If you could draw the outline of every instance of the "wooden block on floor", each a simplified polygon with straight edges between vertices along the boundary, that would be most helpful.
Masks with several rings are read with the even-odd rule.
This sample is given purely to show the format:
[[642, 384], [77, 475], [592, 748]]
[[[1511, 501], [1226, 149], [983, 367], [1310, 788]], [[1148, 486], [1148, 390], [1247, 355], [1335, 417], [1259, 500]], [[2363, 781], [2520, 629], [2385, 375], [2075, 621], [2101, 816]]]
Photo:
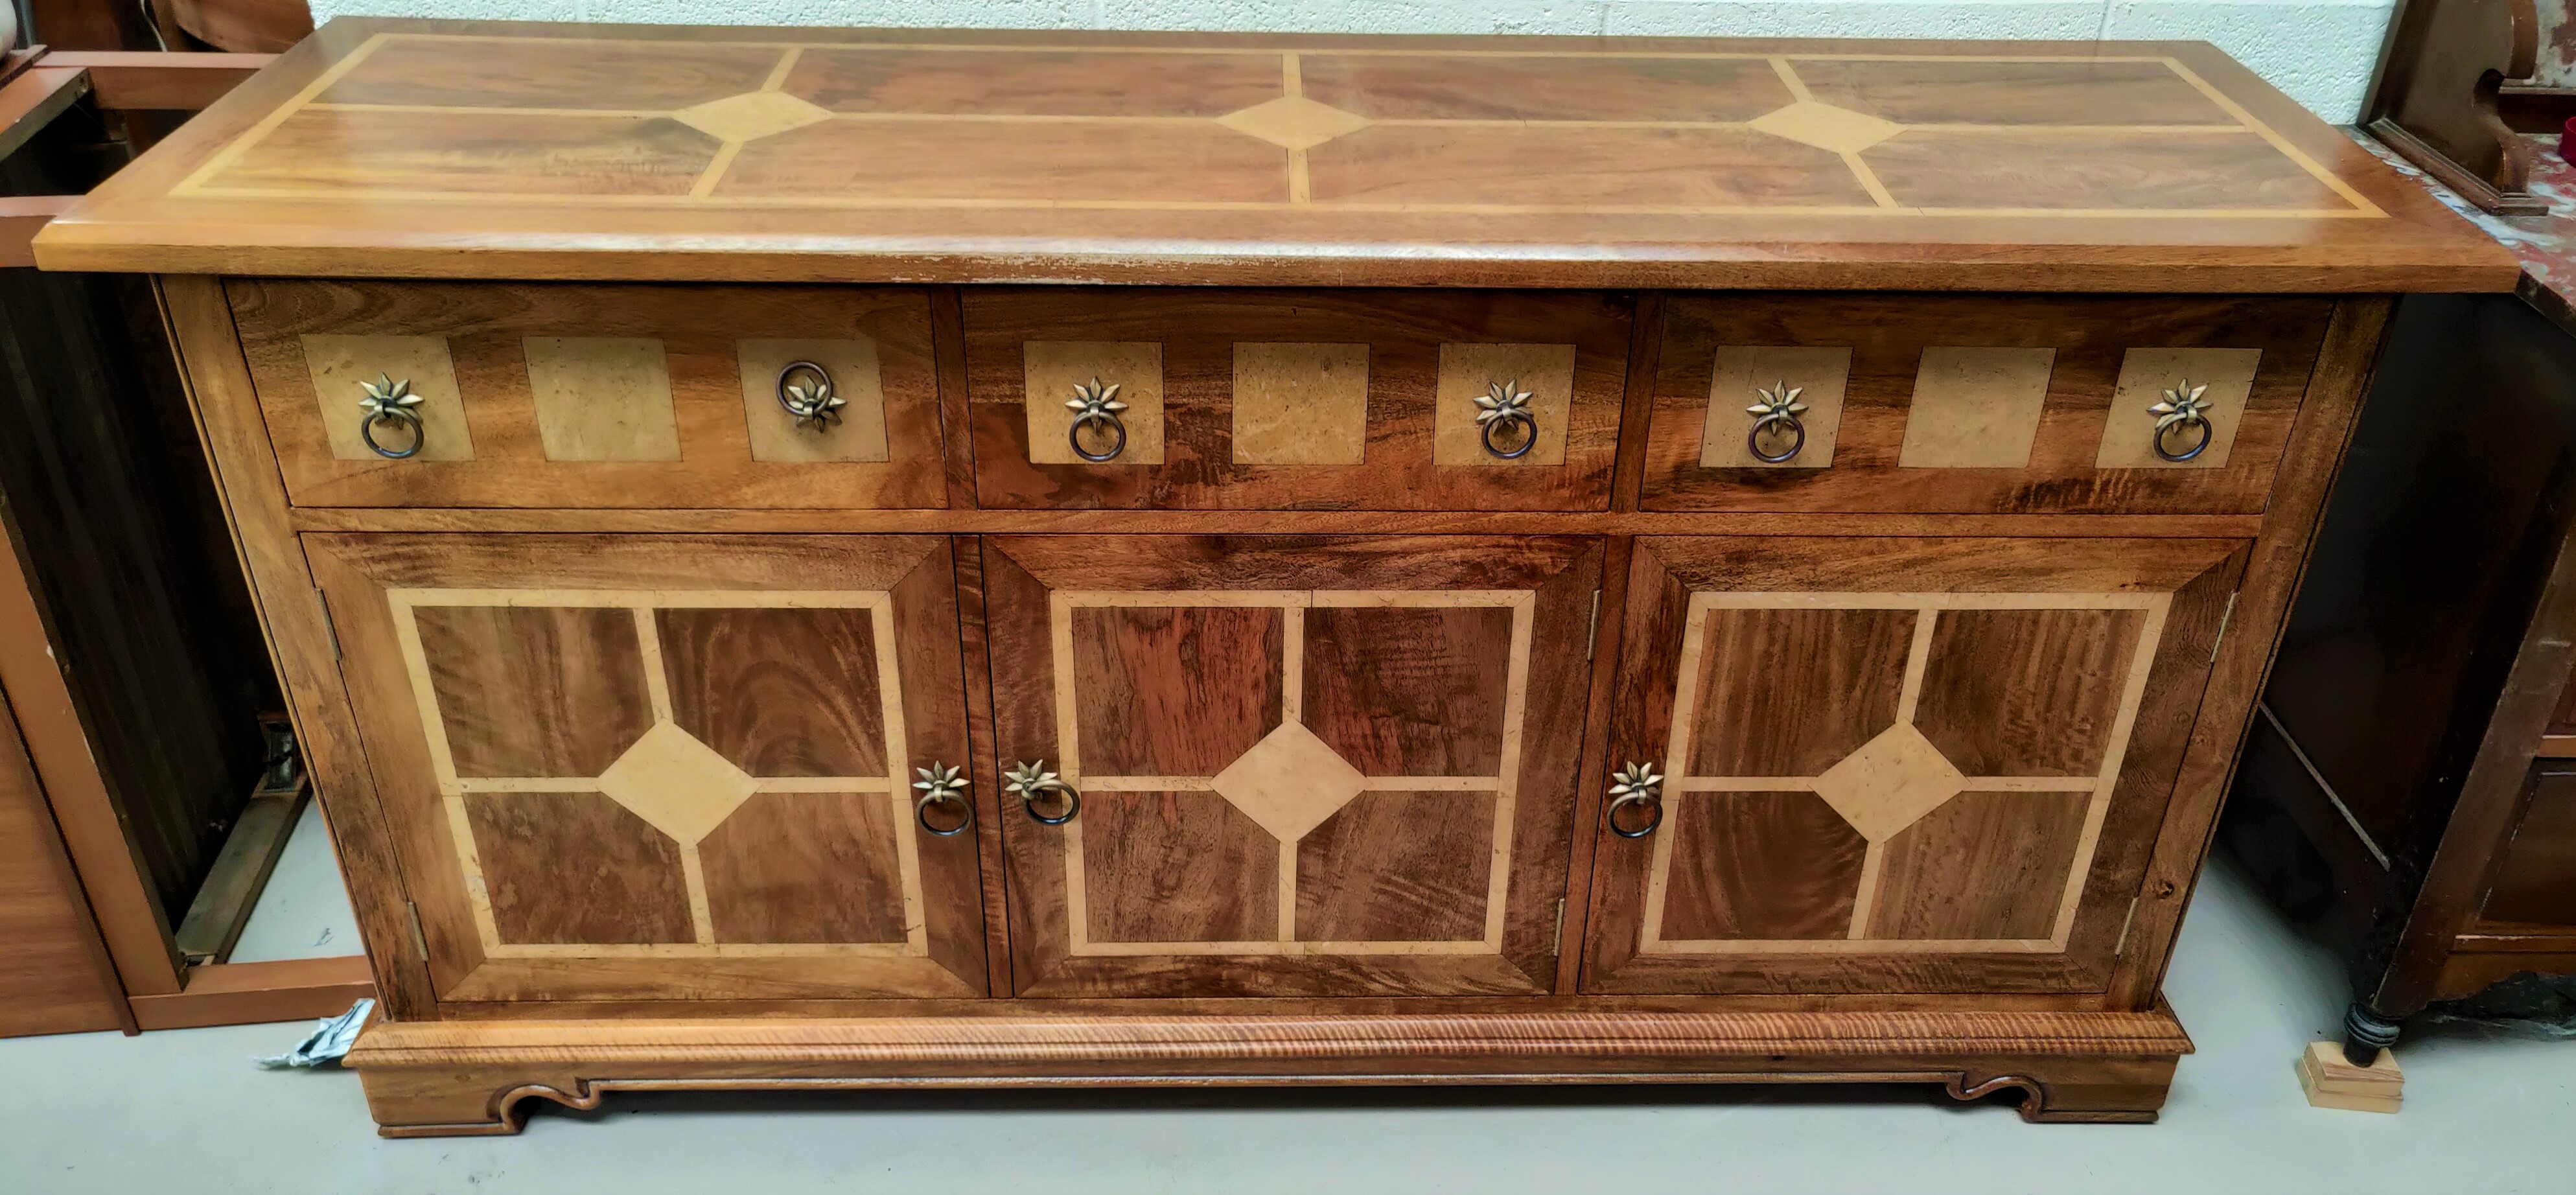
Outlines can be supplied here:
[[2383, 1050], [2370, 1067], [2353, 1066], [2346, 1058], [2339, 1042], [2311, 1042], [2295, 1067], [2308, 1102], [2315, 1107], [2394, 1114], [2401, 1109], [2403, 1076], [2392, 1051]]

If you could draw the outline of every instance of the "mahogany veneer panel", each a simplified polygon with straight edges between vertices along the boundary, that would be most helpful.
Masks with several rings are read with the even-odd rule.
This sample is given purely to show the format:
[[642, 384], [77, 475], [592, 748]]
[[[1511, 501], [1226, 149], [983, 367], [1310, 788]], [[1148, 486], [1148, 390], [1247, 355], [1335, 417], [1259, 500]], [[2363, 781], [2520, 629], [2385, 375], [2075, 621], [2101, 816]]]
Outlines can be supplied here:
[[2105, 984], [2202, 695], [2220, 622], [2245, 557], [2234, 541], [1653, 538], [1639, 540], [1631, 570], [1608, 763], [1653, 762], [1662, 773], [1666, 824], [1645, 840], [1598, 835], [1583, 988], [1594, 993], [2087, 992]]
[[[2231, 290], [2506, 289], [2515, 273], [2510, 257], [2234, 62], [2203, 44], [1866, 42], [645, 28], [337, 19], [46, 228], [36, 250], [47, 267], [253, 274], [382, 273], [497, 278], [975, 282], [1050, 280], [1194, 284]], [[658, 252], [654, 240], [722, 252]]]
[[751, 774], [779, 776], [875, 775], [886, 772], [885, 716], [878, 665], [878, 620], [873, 611], [857, 609], [676, 609], [657, 612], [661, 655], [675, 723]]
[[911, 831], [883, 799], [859, 793], [766, 792], [753, 795], [700, 844], [714, 937], [724, 943], [902, 942], [906, 937], [903, 880], [896, 834]]
[[[940, 836], [914, 822], [914, 769], [967, 763], [957, 610], [948, 542], [943, 537], [377, 536], [315, 536], [304, 541], [329, 600], [357, 715], [441, 997], [459, 1001], [980, 994], [987, 980], [976, 840]], [[527, 635], [505, 646], [425, 632], [448, 624], [488, 628], [498, 618], [584, 634]], [[605, 719], [589, 698], [603, 674], [635, 689], [641, 707]], [[458, 658], [486, 669], [515, 663], [517, 672], [461, 673]], [[513, 750], [467, 754], [482, 739], [511, 742]]]
[[1080, 816], [1049, 827], [1013, 808], [1002, 820], [1014, 979], [1021, 997], [1542, 994], [1553, 986], [1573, 808], [1588, 620], [1602, 549], [1584, 538], [1198, 536], [994, 536], [982, 542], [997, 759], [1005, 768], [1042, 760], [1084, 794]]

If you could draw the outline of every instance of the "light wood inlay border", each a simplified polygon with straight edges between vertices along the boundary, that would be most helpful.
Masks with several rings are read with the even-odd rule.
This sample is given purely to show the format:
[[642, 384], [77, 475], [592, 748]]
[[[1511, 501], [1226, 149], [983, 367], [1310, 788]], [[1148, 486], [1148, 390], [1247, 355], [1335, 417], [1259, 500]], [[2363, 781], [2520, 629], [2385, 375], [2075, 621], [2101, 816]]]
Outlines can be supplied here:
[[1912, 723], [1916, 715], [1938, 615], [1952, 610], [2137, 610], [2142, 616], [2098, 770], [2091, 776], [1965, 776], [1960, 792], [1995, 793], [2091, 792], [2086, 815], [2048, 939], [1899, 939], [1866, 937], [1883, 872], [1884, 839], [1868, 839], [1846, 937], [1838, 939], [1665, 939], [1661, 932], [1675, 848], [1673, 833], [1655, 835], [1639, 941], [1639, 954], [1801, 954], [2057, 953], [2067, 946], [2171, 605], [2170, 594], [2104, 593], [1924, 593], [1726, 592], [1702, 591], [1691, 594], [1676, 680], [1664, 774], [1663, 801], [1670, 803], [1734, 792], [1817, 791], [1817, 777], [1694, 777], [1686, 768], [1693, 746], [1708, 614], [1719, 609], [1917, 610], [1893, 727]]
[[1278, 844], [1278, 930], [1275, 939], [1232, 941], [1097, 941], [1090, 938], [1081, 817], [1063, 826], [1067, 932], [1072, 956], [1247, 955], [1499, 955], [1503, 939], [1535, 617], [1535, 590], [1222, 590], [1106, 591], [1059, 590], [1049, 596], [1059, 774], [1068, 785], [1087, 792], [1214, 792], [1215, 776], [1084, 775], [1079, 754], [1080, 701], [1074, 685], [1073, 611], [1080, 608], [1273, 608], [1283, 612], [1282, 723], [1302, 722], [1303, 622], [1309, 608], [1504, 608], [1513, 613], [1497, 774], [1489, 776], [1368, 776], [1365, 791], [1493, 792], [1495, 805], [1485, 923], [1480, 940], [1317, 941], [1295, 938], [1297, 841]]
[[[929, 952], [923, 882], [905, 768], [909, 759], [890, 591], [640, 590], [437, 588], [390, 588], [386, 598], [482, 948], [494, 959], [861, 957], [927, 957]], [[500, 937], [464, 798], [474, 793], [594, 793], [603, 791], [598, 777], [458, 777], [416, 617], [421, 607], [625, 608], [633, 613], [641, 665], [655, 726], [676, 725], [658, 632], [657, 610], [694, 608], [793, 609], [853, 608], [869, 610], [875, 641], [888, 772], [880, 776], [754, 777], [755, 792], [879, 793], [892, 807], [906, 941], [861, 943], [717, 943], [698, 842], [676, 839], [691, 915], [693, 940], [685, 943], [504, 943]]]

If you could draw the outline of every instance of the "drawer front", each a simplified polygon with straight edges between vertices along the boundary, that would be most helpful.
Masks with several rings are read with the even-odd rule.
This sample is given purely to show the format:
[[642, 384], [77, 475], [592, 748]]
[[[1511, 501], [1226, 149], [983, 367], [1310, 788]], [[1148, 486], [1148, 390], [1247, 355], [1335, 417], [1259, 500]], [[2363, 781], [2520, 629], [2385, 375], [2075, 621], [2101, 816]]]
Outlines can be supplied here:
[[1598, 833], [1583, 983], [1594, 994], [2102, 991], [2164, 814], [2209, 671], [2213, 644], [2247, 552], [2229, 540], [1784, 539], [1649, 538], [1636, 541], [1606, 771], [1621, 771]]
[[[947, 504], [928, 297], [922, 290], [883, 288], [400, 283], [234, 280], [226, 287], [292, 502], [306, 506], [927, 508]], [[805, 419], [789, 407], [824, 408]]]
[[1630, 333], [1630, 300], [1596, 293], [1389, 290], [1300, 292], [1136, 289], [969, 289], [964, 304], [979, 501], [987, 508], [1133, 508], [1429, 510], [1606, 510]]
[[2333, 304], [2309, 298], [1954, 297], [1911, 295], [1676, 296], [1666, 306], [1640, 505], [1649, 510], [1855, 511], [1921, 513], [2260, 513], [2294, 422]]
[[311, 535], [302, 541], [327, 600], [371, 774], [400, 858], [440, 999], [472, 1001], [983, 996], [987, 974], [976, 834], [952, 832], [969, 817], [957, 799], [916, 808], [915, 769], [969, 766], [950, 541], [941, 536]]
[[1528, 995], [1553, 990], [1587, 677], [1585, 633], [1600, 575], [1602, 544], [1583, 538], [988, 537], [983, 544], [998, 760], [1006, 776], [1042, 769], [1079, 792], [1079, 805], [1007, 799], [1002, 814], [1017, 991], [1022, 996]]

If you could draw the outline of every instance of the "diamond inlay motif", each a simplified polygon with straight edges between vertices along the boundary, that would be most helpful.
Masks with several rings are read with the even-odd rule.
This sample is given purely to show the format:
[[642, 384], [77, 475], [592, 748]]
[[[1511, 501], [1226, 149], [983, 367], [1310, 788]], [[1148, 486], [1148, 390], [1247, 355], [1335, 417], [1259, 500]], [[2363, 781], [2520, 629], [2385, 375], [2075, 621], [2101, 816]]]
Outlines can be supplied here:
[[1816, 792], [1869, 841], [1881, 843], [1967, 787], [1963, 776], [1926, 737], [1908, 723], [1899, 723], [1887, 729], [1822, 773], [1815, 781]]
[[1328, 745], [1301, 724], [1286, 721], [1213, 778], [1212, 789], [1285, 844], [1292, 844], [1333, 815], [1367, 786], [1365, 777]]
[[696, 844], [728, 817], [757, 789], [757, 782], [716, 751], [667, 720], [656, 724], [598, 777], [601, 791], [683, 845]]
[[1232, 112], [1216, 119], [1229, 128], [1292, 150], [1304, 150], [1368, 126], [1369, 119], [1301, 96], [1286, 96]]
[[1838, 153], [1858, 152], [1885, 141], [1902, 131], [1902, 126], [1873, 116], [1817, 101], [1800, 101], [1764, 114], [1749, 123], [1754, 130]]
[[802, 98], [780, 92], [760, 91], [735, 95], [678, 111], [673, 118], [722, 141], [745, 142], [801, 128], [830, 118], [830, 112]]

